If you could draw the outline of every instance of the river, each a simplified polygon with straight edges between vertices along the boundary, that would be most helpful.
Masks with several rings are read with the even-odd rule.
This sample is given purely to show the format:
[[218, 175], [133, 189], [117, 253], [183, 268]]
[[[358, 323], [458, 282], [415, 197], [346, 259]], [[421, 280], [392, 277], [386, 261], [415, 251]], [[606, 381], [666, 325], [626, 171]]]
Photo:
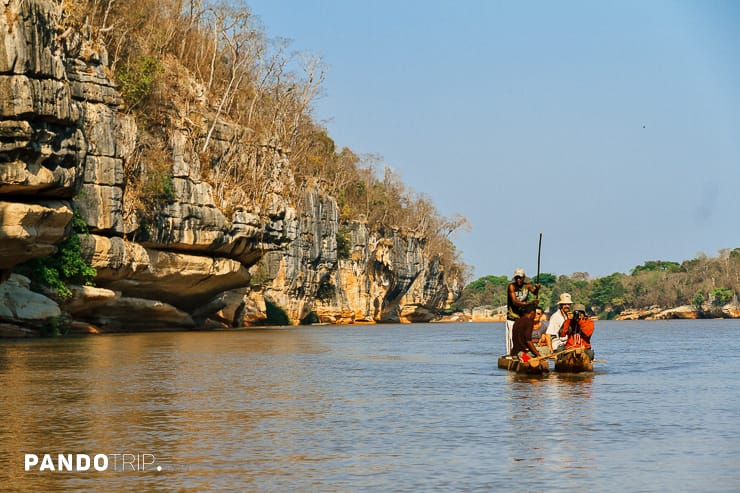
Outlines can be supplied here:
[[[317, 327], [206, 332], [162, 332], [0, 342], [0, 490], [6, 491], [273, 492], [438, 492], [465, 491], [740, 492], [740, 324], [739, 320], [597, 322], [593, 341], [597, 360], [592, 375], [521, 377], [495, 367], [503, 342], [503, 325], [486, 323]], [[59, 456], [73, 461], [71, 469]]]

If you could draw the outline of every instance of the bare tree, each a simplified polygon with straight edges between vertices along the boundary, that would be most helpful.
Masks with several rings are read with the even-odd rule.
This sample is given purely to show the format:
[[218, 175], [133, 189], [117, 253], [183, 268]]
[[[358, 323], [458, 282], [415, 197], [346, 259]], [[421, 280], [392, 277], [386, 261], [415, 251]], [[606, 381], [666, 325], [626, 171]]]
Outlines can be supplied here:
[[224, 108], [238, 90], [240, 85], [247, 75], [246, 68], [252, 59], [255, 34], [249, 27], [251, 13], [247, 11], [212, 11], [216, 20], [214, 24], [214, 30], [220, 31], [214, 36], [222, 40], [222, 49], [215, 50], [208, 85], [208, 90], [212, 88], [215, 60], [215, 53], [221, 53], [228, 61], [228, 83], [220, 97], [219, 104], [203, 145], [202, 152], [207, 149], [215, 127]]

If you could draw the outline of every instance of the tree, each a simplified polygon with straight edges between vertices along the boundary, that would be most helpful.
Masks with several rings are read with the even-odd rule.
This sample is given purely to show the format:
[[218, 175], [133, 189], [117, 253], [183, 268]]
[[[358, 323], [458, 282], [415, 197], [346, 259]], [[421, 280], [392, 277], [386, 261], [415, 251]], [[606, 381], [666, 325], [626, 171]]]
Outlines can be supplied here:
[[681, 270], [681, 267], [679, 263], [668, 261], [659, 261], [647, 261], [641, 266], [637, 266], [632, 269], [631, 274], [636, 275], [642, 272], [652, 272], [656, 271], [663, 272], [677, 272]]
[[595, 309], [602, 311], [606, 309], [610, 309], [623, 303], [625, 293], [625, 289], [621, 282], [622, 274], [615, 273], [605, 277], [596, 279], [593, 281], [589, 300], [589, 304]]
[[225, 107], [229, 106], [244, 79], [248, 75], [247, 68], [254, 58], [253, 51], [257, 51], [255, 40], [258, 34], [250, 28], [251, 14], [248, 10], [236, 10], [225, 7], [217, 8], [211, 7], [209, 11], [213, 17], [213, 26], [214, 30], [213, 39], [214, 47], [211, 59], [211, 68], [209, 74], [209, 79], [206, 85], [207, 90], [212, 91], [216, 64], [216, 57], [222, 57], [226, 62], [228, 84], [219, 97], [218, 107], [205, 139], [201, 152], [205, 152], [207, 148], [213, 132]]
[[545, 287], [552, 288], [555, 284], [558, 278], [554, 275], [549, 273], [540, 273], [539, 279], [539, 283], [543, 286]]
[[[649, 261], [634, 269], [630, 275], [616, 273], [592, 280], [584, 273], [575, 273], [571, 276], [546, 274], [540, 274], [541, 291], [539, 296], [541, 304], [546, 307], [555, 305], [563, 292], [571, 293], [575, 302], [583, 303], [601, 316], [609, 317], [627, 308], [648, 308], [654, 305], [666, 308], [683, 305], [692, 305], [700, 308], [708, 299], [715, 305], [722, 305], [732, 301], [740, 290], [740, 249], [720, 251], [718, 258], [710, 258], [703, 254], [681, 263], [658, 261]], [[484, 276], [466, 287], [458, 305], [462, 308], [473, 308], [468, 303], [475, 300], [489, 302], [494, 297], [484, 289], [491, 284], [496, 276]], [[506, 281], [505, 275], [500, 277], [502, 284]]]

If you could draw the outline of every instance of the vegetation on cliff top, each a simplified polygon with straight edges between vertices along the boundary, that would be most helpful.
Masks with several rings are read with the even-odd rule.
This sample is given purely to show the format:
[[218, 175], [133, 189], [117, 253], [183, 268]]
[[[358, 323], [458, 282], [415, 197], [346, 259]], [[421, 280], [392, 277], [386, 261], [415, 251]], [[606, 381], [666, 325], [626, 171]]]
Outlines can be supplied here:
[[[556, 276], [545, 272], [539, 276], [542, 289], [539, 299], [546, 309], [553, 310], [561, 293], [566, 292], [571, 294], [575, 302], [584, 304], [594, 313], [603, 318], [609, 318], [627, 309], [645, 309], [655, 306], [667, 308], [686, 305], [699, 306], [705, 303], [720, 306], [732, 301], [740, 291], [740, 248], [721, 250], [718, 257], [712, 258], [702, 254], [693, 259], [679, 263], [667, 261], [647, 261], [631, 270], [630, 274], [615, 273], [601, 278], [591, 279], [587, 272]], [[468, 284], [453, 308], [461, 310], [487, 305], [495, 307], [506, 305], [506, 289], [509, 282], [508, 275], [482, 277]]]
[[[285, 183], [284, 191], [295, 204], [306, 184], [317, 182], [338, 200], [341, 221], [364, 220], [377, 231], [399, 228], [424, 236], [428, 255], [439, 258], [447, 273], [462, 281], [468, 270], [449, 238], [457, 228], [467, 227], [467, 220], [460, 216], [450, 219], [441, 216], [428, 198], [409, 191], [390, 168], [379, 169], [383, 161], [375, 156], [358, 156], [349, 148], [338, 149], [324, 128], [312, 119], [311, 110], [327, 72], [319, 57], [290, 52], [287, 40], [268, 40], [246, 4], [201, 0], [68, 0], [63, 4], [64, 23], [105, 41], [111, 70], [119, 85], [128, 110], [135, 116], [141, 134], [138, 147], [126, 167], [126, 212], [140, 216], [153, 213], [156, 205], [147, 197], [168, 195], [166, 190], [156, 191], [167, 184], [172, 160], [163, 155], [168, 129], [176, 124], [188, 130], [196, 145], [204, 179], [213, 185], [216, 202], [225, 212], [245, 205], [258, 212], [270, 203], [271, 158], [260, 155], [265, 146], [288, 151], [292, 174], [298, 186]], [[225, 121], [242, 129], [225, 148], [214, 143], [215, 129]]]

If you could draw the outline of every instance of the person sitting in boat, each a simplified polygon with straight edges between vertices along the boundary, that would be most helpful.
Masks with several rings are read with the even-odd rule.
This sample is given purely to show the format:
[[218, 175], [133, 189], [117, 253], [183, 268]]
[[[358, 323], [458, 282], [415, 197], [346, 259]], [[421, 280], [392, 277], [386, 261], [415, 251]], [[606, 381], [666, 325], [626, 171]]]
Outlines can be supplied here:
[[506, 354], [511, 354], [513, 328], [514, 322], [524, 314], [523, 309], [526, 307], [534, 308], [538, 303], [537, 299], [530, 301], [528, 299], [530, 292], [536, 297], [540, 288], [540, 284], [525, 283], [526, 274], [524, 270], [520, 268], [515, 270], [513, 280], [507, 287], [507, 315], [505, 336]]
[[567, 293], [561, 293], [558, 303], [558, 309], [550, 318], [545, 335], [545, 341], [550, 352], [556, 352], [561, 351], [565, 346], [566, 339], [559, 336], [559, 333], [564, 323], [567, 320], [572, 304], [571, 294]]
[[582, 348], [592, 361], [595, 355], [590, 343], [590, 339], [595, 329], [594, 321], [587, 317], [584, 304], [575, 304], [573, 307], [573, 318], [565, 321], [560, 331], [560, 336], [566, 338], [565, 349], [576, 348]]
[[537, 306], [535, 310], [534, 324], [533, 329], [532, 335], [532, 339], [536, 346], [539, 346], [544, 341], [543, 337], [547, 328], [548, 324], [546, 317], [541, 306]]
[[514, 322], [512, 334], [512, 348], [509, 354], [512, 356], [516, 356], [522, 361], [526, 361], [531, 358], [540, 356], [531, 336], [534, 324], [535, 312], [535, 307], [532, 305], [523, 307], [521, 316]]

